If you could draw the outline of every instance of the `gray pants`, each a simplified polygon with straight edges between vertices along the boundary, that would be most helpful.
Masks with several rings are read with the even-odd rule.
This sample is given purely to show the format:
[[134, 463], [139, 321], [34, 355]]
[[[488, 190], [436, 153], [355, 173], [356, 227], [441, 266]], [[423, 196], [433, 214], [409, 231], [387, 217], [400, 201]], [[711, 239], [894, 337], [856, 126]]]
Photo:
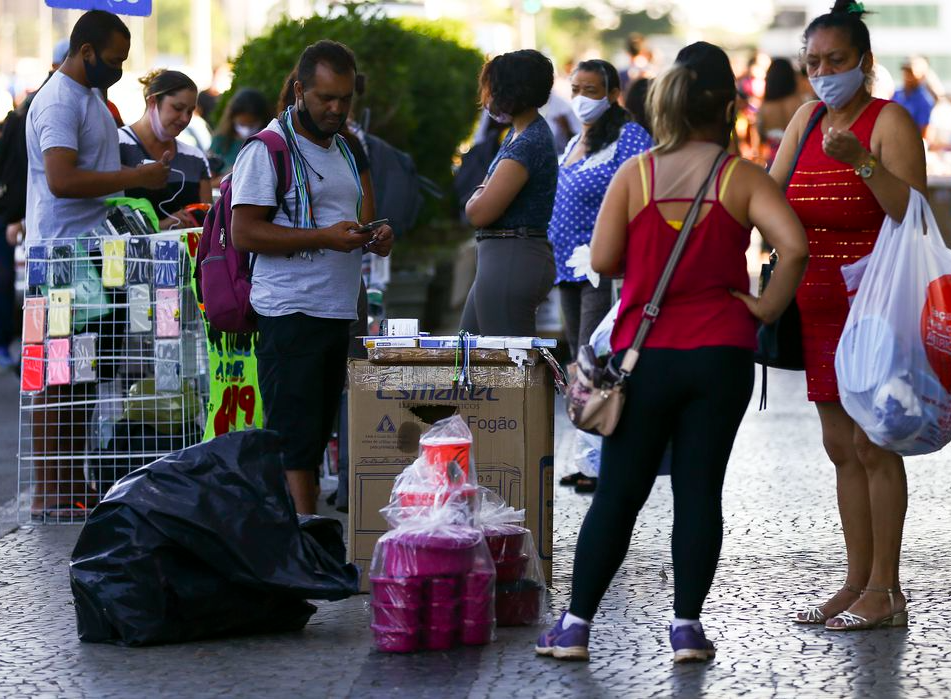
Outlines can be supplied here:
[[484, 239], [478, 243], [476, 278], [470, 290], [461, 319], [461, 328], [471, 333], [496, 336], [536, 336], [536, 310], [552, 290], [555, 276], [555, 268], [552, 250], [547, 240], [539, 238]]
[[611, 280], [602, 276], [599, 287], [595, 287], [588, 281], [559, 283], [558, 288], [566, 335], [570, 349], [572, 361], [576, 359], [579, 348], [585, 344], [589, 344], [591, 335], [612, 306]]

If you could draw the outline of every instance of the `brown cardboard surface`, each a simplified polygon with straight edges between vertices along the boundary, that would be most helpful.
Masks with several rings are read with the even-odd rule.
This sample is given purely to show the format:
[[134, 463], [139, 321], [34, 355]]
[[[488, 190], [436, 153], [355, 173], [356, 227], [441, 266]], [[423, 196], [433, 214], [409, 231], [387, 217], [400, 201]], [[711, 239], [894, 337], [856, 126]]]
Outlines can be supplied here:
[[351, 360], [349, 367], [350, 396], [349, 405], [350, 509], [348, 552], [351, 560], [362, 569], [361, 590], [368, 590], [367, 576], [375, 542], [388, 528], [379, 510], [388, 502], [394, 478], [417, 457], [419, 437], [435, 421], [459, 413], [467, 423], [474, 437], [473, 451], [479, 484], [498, 492], [513, 508], [526, 510], [526, 525], [533, 533], [547, 581], [551, 582], [553, 496], [554, 411], [554, 386], [551, 372], [534, 351], [528, 351], [528, 359], [521, 367], [496, 356], [471, 359], [472, 391], [453, 386], [452, 350], [431, 350], [428, 359], [418, 350], [387, 349], [384, 355], [371, 356], [371, 360]]

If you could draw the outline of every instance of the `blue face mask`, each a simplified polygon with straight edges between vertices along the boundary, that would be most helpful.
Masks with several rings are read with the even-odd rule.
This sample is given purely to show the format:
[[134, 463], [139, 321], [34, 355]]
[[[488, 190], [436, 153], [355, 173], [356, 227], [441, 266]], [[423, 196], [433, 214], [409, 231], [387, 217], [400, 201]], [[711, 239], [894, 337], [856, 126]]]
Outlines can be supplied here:
[[840, 109], [847, 105], [865, 82], [866, 76], [862, 69], [863, 55], [855, 68], [841, 73], [809, 78], [810, 83], [820, 100], [832, 109]]

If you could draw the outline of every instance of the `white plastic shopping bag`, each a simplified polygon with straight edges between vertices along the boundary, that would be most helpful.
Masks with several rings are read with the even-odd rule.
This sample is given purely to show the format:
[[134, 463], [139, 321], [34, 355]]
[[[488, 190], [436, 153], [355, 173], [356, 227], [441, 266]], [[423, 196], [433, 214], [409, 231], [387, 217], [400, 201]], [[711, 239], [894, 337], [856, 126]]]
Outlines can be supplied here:
[[924, 196], [913, 189], [904, 222], [886, 219], [863, 274], [836, 352], [835, 367], [843, 407], [875, 444], [903, 455], [934, 453], [951, 441], [951, 264], [951, 251], [944, 244], [937, 224]]

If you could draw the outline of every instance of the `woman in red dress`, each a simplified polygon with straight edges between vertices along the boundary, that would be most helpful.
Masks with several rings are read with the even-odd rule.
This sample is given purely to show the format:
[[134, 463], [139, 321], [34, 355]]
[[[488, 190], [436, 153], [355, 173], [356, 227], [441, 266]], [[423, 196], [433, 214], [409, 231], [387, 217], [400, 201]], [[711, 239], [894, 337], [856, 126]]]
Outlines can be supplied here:
[[[824, 603], [796, 614], [798, 623], [824, 624], [829, 630], [854, 630], [907, 624], [907, 614], [899, 582], [899, 562], [903, 524], [907, 503], [907, 487], [902, 457], [874, 445], [846, 413], [839, 400], [833, 357], [850, 308], [840, 268], [870, 253], [886, 215], [900, 221], [904, 217], [911, 188], [926, 191], [925, 155], [920, 135], [908, 113], [895, 103], [874, 99], [869, 90], [873, 60], [863, 7], [848, 0], [838, 0], [830, 13], [818, 17], [807, 27], [804, 57], [810, 81], [828, 111], [807, 139], [786, 194], [809, 237], [810, 263], [797, 297], [801, 313], [809, 401], [817, 403], [825, 449], [836, 468], [838, 506], [846, 543], [848, 570], [844, 586]], [[821, 103], [811, 102], [799, 110], [787, 131], [770, 174], [779, 182], [786, 181], [796, 149], [809, 120]]]

